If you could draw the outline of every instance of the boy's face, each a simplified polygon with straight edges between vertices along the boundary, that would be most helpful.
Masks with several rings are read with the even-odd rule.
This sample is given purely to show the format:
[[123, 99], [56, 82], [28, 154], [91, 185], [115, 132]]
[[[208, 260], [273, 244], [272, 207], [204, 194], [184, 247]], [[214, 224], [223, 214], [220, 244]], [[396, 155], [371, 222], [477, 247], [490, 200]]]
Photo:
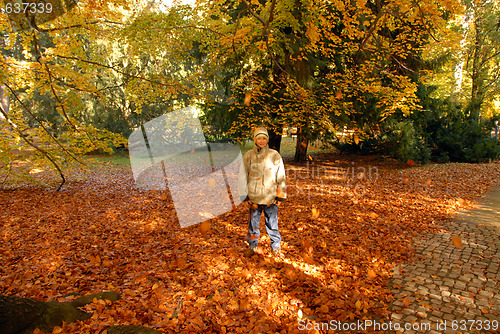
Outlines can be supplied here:
[[268, 143], [268, 138], [264, 135], [259, 135], [255, 138], [255, 142], [257, 146], [261, 148], [265, 147]]

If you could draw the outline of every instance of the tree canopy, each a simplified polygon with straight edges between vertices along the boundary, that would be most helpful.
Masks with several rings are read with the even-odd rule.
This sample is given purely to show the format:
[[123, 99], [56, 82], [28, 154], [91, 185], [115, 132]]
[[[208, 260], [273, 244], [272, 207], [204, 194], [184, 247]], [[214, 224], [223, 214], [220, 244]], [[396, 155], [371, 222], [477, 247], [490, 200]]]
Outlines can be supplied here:
[[[155, 2], [125, 0], [64, 2], [53, 0], [54, 14], [40, 13], [30, 16], [14, 15], [11, 1], [1, 1], [0, 29], [4, 32], [0, 40], [0, 80], [3, 95], [10, 98], [10, 107], [2, 108], [1, 164], [12, 175], [28, 175], [33, 169], [51, 165], [60, 172], [64, 164], [79, 161], [78, 156], [89, 152], [106, 151], [126, 143], [124, 139], [135, 128], [153, 118], [179, 107], [198, 103], [203, 111], [202, 118], [215, 139], [245, 140], [254, 126], [265, 125], [272, 131], [271, 144], [278, 148], [283, 127], [298, 127], [296, 160], [305, 160], [309, 141], [319, 139], [326, 143], [338, 141], [337, 133], [346, 126], [356, 132], [351, 144], [356, 147], [374, 148], [370, 141], [387, 144], [390, 136], [396, 141], [397, 126], [414, 130], [413, 141], [427, 147], [437, 147], [420, 132], [426, 127], [410, 115], [426, 115], [429, 104], [436, 106], [436, 92], [441, 100], [451, 101], [477, 122], [483, 116], [498, 115], [499, 52], [498, 3], [487, 1], [426, 0], [417, 4], [411, 1], [315, 1], [309, 0], [263, 1], [198, 1], [191, 5], [174, 5], [167, 7]], [[19, 165], [20, 160], [29, 162], [24, 170]], [[34, 153], [26, 160], [26, 151]]]

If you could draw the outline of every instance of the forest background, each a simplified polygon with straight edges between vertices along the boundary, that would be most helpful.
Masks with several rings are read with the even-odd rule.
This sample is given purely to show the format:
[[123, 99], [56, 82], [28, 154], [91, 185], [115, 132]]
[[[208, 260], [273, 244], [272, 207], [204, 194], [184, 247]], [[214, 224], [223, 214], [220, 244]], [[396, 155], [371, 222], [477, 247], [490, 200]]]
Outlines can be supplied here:
[[270, 146], [279, 150], [283, 131], [297, 130], [295, 161], [305, 161], [311, 140], [344, 151], [367, 153], [381, 152], [405, 162], [452, 161], [470, 162], [491, 161], [499, 156], [498, 141], [491, 140], [491, 132], [500, 112], [500, 41], [499, 2], [440, 0], [419, 2], [374, 0], [370, 1], [198, 1], [192, 5], [168, 4], [158, 1], [101, 1], [59, 2], [52, 13], [39, 11], [34, 14], [15, 14], [7, 1], [1, 3], [0, 78], [2, 100], [0, 148], [0, 162], [6, 179], [19, 179], [50, 166], [61, 173], [65, 166], [80, 162], [79, 155], [94, 152], [107, 152], [125, 146], [128, 135], [147, 121], [176, 109], [191, 105], [198, 105], [207, 140], [242, 142], [249, 139], [253, 128], [263, 124], [271, 130]]

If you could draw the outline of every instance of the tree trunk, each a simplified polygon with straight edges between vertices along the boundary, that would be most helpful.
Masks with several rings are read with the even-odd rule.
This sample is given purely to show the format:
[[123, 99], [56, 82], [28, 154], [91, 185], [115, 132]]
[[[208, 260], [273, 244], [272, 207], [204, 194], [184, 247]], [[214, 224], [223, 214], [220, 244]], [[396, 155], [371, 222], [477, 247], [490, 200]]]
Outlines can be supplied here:
[[298, 162], [307, 160], [307, 155], [308, 139], [304, 132], [302, 128], [298, 128], [297, 131], [297, 139], [296, 150], [295, 154], [294, 161]]
[[269, 147], [279, 152], [280, 152], [281, 141], [282, 139], [282, 134], [280, 133], [276, 133], [271, 129], [268, 131], [269, 135]]
[[81, 311], [70, 303], [46, 302], [30, 299], [13, 296], [0, 296], [0, 333], [5, 334], [31, 334], [37, 328], [46, 332], [51, 332], [55, 326], [61, 326], [63, 322], [70, 323], [80, 320], [85, 320], [90, 318], [92, 314]]
[[92, 302], [94, 298], [113, 301], [120, 299], [120, 295], [116, 292], [110, 291], [80, 297], [70, 302], [65, 303], [53, 301], [46, 302], [32, 299], [13, 296], [0, 295], [0, 334], [32, 334], [35, 329], [39, 329], [45, 332], [51, 332], [55, 326], [62, 326], [63, 322], [70, 323], [86, 320], [91, 318], [92, 314], [80, 310], [79, 307], [83, 306]]
[[476, 122], [479, 122], [480, 118], [480, 112], [483, 101], [484, 77], [484, 70], [481, 65], [482, 63], [482, 46], [483, 40], [481, 31], [479, 25], [479, 18], [477, 18], [475, 24], [476, 22], [475, 30], [476, 28], [475, 43], [474, 52], [472, 66], [472, 80], [471, 99], [468, 107], [470, 114], [470, 118]]

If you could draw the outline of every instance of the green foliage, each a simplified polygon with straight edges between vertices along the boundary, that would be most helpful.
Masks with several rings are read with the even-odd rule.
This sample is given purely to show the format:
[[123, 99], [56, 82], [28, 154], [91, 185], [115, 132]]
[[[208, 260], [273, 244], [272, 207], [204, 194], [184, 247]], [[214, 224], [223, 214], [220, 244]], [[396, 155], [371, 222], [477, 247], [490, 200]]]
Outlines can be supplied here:
[[431, 151], [426, 144], [420, 133], [416, 130], [412, 121], [410, 120], [404, 120], [391, 123], [387, 126], [389, 131], [382, 138], [383, 145], [386, 152], [397, 159], [403, 162], [410, 160], [423, 163], [428, 163], [431, 156]]

